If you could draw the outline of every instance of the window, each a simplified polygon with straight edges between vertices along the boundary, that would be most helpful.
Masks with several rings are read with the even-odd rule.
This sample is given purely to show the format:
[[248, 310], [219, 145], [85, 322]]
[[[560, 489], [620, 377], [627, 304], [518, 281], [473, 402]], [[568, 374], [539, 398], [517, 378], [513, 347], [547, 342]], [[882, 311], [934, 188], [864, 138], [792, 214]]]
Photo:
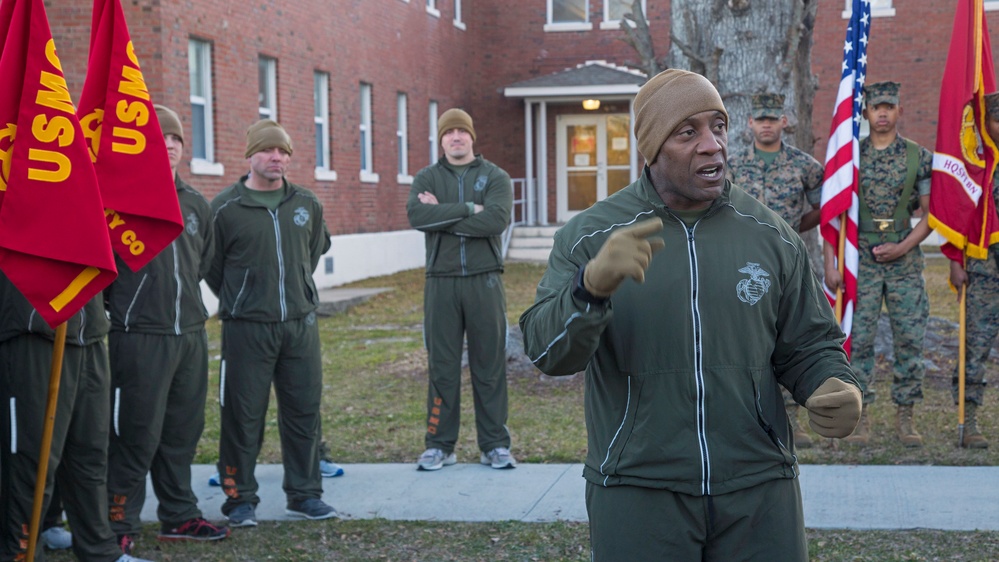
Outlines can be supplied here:
[[435, 17], [440, 17], [440, 12], [437, 6], [437, 0], [426, 0], [426, 11], [431, 15]]
[[985, 0], [983, 3], [984, 11], [994, 11], [999, 10], [999, 1], [993, 0]]
[[592, 25], [589, 21], [589, 0], [547, 0], [547, 22], [545, 26], [545, 31], [576, 31], [592, 29]]
[[437, 140], [437, 135], [438, 131], [437, 127], [438, 117], [438, 103], [435, 101], [429, 101], [429, 130], [430, 164], [436, 163], [439, 158], [439, 144]]
[[269, 119], [277, 121], [276, 78], [276, 59], [264, 56], [260, 56], [258, 66], [258, 103], [259, 107], [258, 114], [260, 119]]
[[361, 83], [360, 88], [360, 105], [361, 111], [359, 128], [360, 132], [360, 181], [371, 183], [379, 182], [378, 174], [374, 173], [373, 160], [373, 145], [372, 138], [373, 134], [372, 119], [372, 88], [371, 84]]
[[462, 0], [454, 0], [454, 10], [455, 10], [453, 22], [454, 26], [462, 30], [466, 30], [466, 26], [462, 18]]
[[397, 179], [399, 183], [412, 183], [413, 179], [408, 170], [408, 136], [407, 113], [407, 95], [404, 93], [397, 93], [397, 130], [396, 134], [397, 140], [398, 175]]
[[[870, 0], [871, 10], [871, 17], [890, 17], [895, 15], [895, 9], [893, 5], [893, 0]], [[845, 7], [842, 16], [845, 19], [849, 18], [852, 13], [852, 0], [845, 0]]]
[[221, 163], [215, 163], [213, 120], [211, 55], [211, 43], [204, 41], [190, 38], [188, 52], [189, 62], [190, 98], [192, 117], [191, 160], [191, 171], [195, 174], [213, 175], [220, 176], [224, 174], [224, 169]]
[[[631, 12], [632, 0], [604, 0], [603, 5], [603, 20], [600, 25], [600, 29], [620, 29], [620, 23], [623, 18], [624, 14]], [[642, 0], [641, 4], [642, 12], [648, 18], [646, 0]]]
[[315, 175], [316, 180], [334, 181], [337, 179], [336, 172], [332, 170], [330, 154], [329, 101], [329, 73], [315, 71], [314, 76], [314, 107], [315, 141], [316, 158]]

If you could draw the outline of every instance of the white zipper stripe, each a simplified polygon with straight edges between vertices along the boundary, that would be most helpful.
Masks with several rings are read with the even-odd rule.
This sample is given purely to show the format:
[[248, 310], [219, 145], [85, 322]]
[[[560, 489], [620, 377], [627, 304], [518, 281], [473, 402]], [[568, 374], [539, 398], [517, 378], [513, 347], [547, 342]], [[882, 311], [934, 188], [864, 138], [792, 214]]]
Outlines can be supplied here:
[[220, 407], [224, 407], [225, 392], [226, 372], [226, 362], [224, 358], [220, 361], [220, 371], [219, 394], [219, 401]]
[[[605, 457], [599, 468], [601, 474], [604, 474], [604, 467], [609, 460], [610, 454], [613, 447], [625, 424], [630, 406], [631, 385], [632, 377], [628, 375], [627, 379], [628, 385], [628, 391], [624, 415], [618, 428], [608, 446]], [[604, 480], [604, 485], [606, 486], [607, 477]]]
[[11, 430], [10, 437], [10, 454], [17, 454], [17, 438], [18, 432], [17, 423], [16, 398], [12, 397], [10, 399], [10, 426]]
[[113, 423], [115, 435], [119, 437], [121, 436], [119, 424], [120, 403], [121, 397], [121, 388], [116, 386], [115, 391], [113, 413]]

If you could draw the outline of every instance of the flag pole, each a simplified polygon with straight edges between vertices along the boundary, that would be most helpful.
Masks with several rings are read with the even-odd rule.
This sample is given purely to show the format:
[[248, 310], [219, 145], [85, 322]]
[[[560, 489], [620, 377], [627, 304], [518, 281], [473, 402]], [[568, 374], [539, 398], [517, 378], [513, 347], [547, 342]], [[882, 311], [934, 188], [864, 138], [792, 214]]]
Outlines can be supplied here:
[[[963, 444], [965, 417], [966, 375], [966, 304], [968, 284], [965, 284], [959, 288], [960, 294], [959, 323], [959, 343], [958, 366], [958, 447], [960, 448]], [[967, 259], [966, 252], [963, 259], [963, 265], [966, 269]]]
[[845, 251], [846, 229], [847, 212], [845, 210], [840, 216], [840, 226], [838, 234], [837, 266], [840, 276], [840, 283], [836, 290], [835, 311], [835, 317], [838, 325], [842, 323], [843, 315], [843, 300], [845, 277], [844, 278], [845, 270]]
[[29, 538], [27, 554], [27, 560], [34, 560], [38, 536], [47, 478], [48, 468], [61, 376], [66, 337], [66, 323], [64, 322], [56, 327], [50, 374], [48, 398], [45, 415], [34, 494], [34, 500], [29, 530]]

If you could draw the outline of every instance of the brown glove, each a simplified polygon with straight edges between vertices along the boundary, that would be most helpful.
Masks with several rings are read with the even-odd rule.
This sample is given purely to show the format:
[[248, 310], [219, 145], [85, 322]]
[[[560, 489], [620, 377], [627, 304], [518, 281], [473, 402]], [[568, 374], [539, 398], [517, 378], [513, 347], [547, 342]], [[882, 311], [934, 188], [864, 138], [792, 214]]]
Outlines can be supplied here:
[[836, 438], [842, 438], [852, 434], [860, 419], [862, 408], [862, 395], [858, 388], [839, 379], [832, 377], [823, 382], [806, 401], [805, 407], [808, 411], [810, 427], [817, 433], [825, 437]]
[[663, 227], [662, 220], [656, 217], [620, 229], [611, 234], [594, 258], [587, 263], [584, 272], [584, 286], [589, 293], [596, 297], [605, 298], [610, 296], [619, 286], [626, 277], [630, 277], [640, 284], [644, 282], [645, 272], [652, 258], [652, 254], [665, 246], [664, 240], [657, 236], [650, 239], [645, 238], [661, 231]]

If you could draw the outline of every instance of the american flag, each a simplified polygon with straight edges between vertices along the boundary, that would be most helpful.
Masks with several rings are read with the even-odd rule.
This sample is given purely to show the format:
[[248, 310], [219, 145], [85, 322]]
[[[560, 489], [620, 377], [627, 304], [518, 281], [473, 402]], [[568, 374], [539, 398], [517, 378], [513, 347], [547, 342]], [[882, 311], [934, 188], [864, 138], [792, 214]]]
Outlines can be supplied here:
[[825, 287], [830, 302], [841, 315], [839, 324], [847, 337], [843, 347], [849, 355], [850, 350], [853, 312], [856, 300], [858, 263], [857, 237], [859, 182], [859, 132], [867, 67], [866, 53], [870, 27], [870, 0], [853, 0], [851, 17], [847, 28], [841, 79], [837, 95], [826, 154], [824, 179], [822, 188], [820, 229], [822, 237], [835, 248], [839, 248], [840, 230], [845, 227], [845, 245], [839, 257], [842, 261], [842, 291], [834, 293]]

